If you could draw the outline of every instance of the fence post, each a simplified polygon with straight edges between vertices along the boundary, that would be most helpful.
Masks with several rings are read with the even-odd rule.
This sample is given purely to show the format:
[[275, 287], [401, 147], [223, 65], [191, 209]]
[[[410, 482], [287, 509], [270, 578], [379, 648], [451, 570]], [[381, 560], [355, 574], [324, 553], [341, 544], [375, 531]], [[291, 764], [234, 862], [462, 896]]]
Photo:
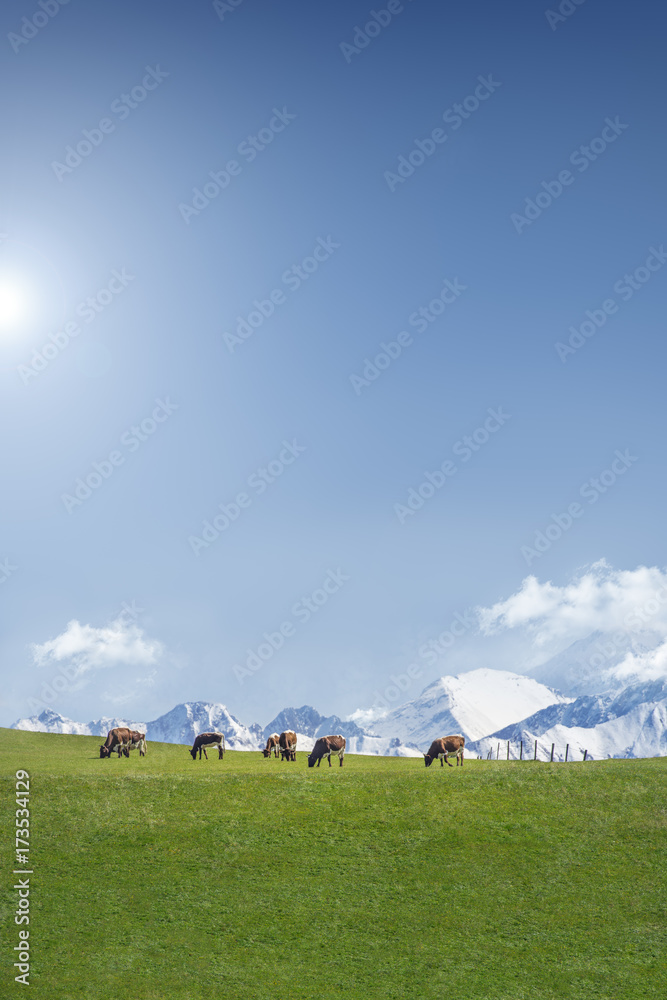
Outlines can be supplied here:
[[523, 760], [523, 740], [521, 740], [520, 743], [520, 760]]
[[537, 758], [538, 742], [539, 741], [535, 740], [534, 751], [534, 759], [536, 762]]
[[551, 751], [550, 762], [553, 762], [554, 750], [555, 745], [553, 742], [551, 746]]
[[508, 739], [507, 744], [507, 759], [509, 762], [510, 756], [510, 742]]
[[565, 758], [565, 762], [567, 762], [568, 758], [568, 756], [569, 744], [566, 745]]
[[583, 761], [585, 762], [587, 758], [587, 750], [585, 750], [584, 753]]

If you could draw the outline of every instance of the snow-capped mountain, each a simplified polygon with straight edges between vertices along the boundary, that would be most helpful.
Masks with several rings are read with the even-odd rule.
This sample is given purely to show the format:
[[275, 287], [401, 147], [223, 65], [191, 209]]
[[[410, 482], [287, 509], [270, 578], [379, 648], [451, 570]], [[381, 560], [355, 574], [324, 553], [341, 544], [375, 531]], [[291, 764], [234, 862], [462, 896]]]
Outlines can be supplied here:
[[503, 727], [521, 720], [548, 706], [566, 703], [572, 700], [531, 678], [506, 671], [487, 669], [479, 669], [461, 675], [442, 677], [426, 687], [415, 700], [400, 706], [367, 726], [367, 730], [378, 736], [397, 738], [404, 744], [427, 749], [434, 737], [460, 732], [469, 741], [476, 740]]
[[311, 706], [303, 706], [297, 709], [291, 707], [283, 710], [264, 728], [263, 735], [265, 741], [271, 734], [289, 729], [296, 733], [298, 750], [311, 750], [318, 737], [334, 734], [343, 735], [346, 739], [346, 748], [348, 753], [390, 756], [419, 756], [419, 751], [404, 745], [395, 736], [383, 737], [372, 735], [352, 721], [340, 719], [337, 715], [323, 716]]
[[519, 738], [523, 740], [526, 756], [532, 756], [534, 741], [538, 742], [538, 759], [549, 759], [551, 743], [555, 744], [554, 761], [563, 760], [566, 746], [570, 748], [570, 759], [581, 759], [584, 752], [592, 759], [667, 756], [667, 703], [641, 704], [625, 715], [598, 724], [589, 728], [557, 724], [539, 733], [523, 727], [512, 729], [512, 737], [498, 733], [474, 743], [469, 749], [483, 757], [490, 751], [495, 755], [499, 742], [501, 746], [500, 755], [504, 757], [506, 740], [511, 739], [511, 756], [516, 757]]
[[569, 703], [550, 706], [519, 722], [506, 727], [472, 744], [471, 749], [483, 756], [490, 750], [496, 750], [498, 743], [518, 744], [521, 739], [527, 747], [536, 740], [541, 747], [550, 747], [551, 742], [556, 745], [554, 759], [561, 759], [566, 745], [575, 746], [595, 757], [656, 756], [667, 752], [667, 681], [655, 681], [643, 684], [632, 685], [617, 693], [593, 696], [583, 696]]
[[203, 732], [214, 731], [223, 733], [227, 747], [236, 750], [257, 750], [261, 741], [261, 729], [256, 723], [247, 728], [229, 713], [226, 707], [221, 703], [195, 702], [179, 704], [169, 712], [152, 722], [147, 723], [146, 738], [153, 741], [186, 744], [192, 743], [197, 735]]
[[105, 736], [111, 728], [126, 727], [145, 732], [148, 741], [191, 744], [199, 733], [209, 731], [224, 732], [226, 744], [230, 749], [247, 750], [257, 750], [261, 741], [261, 728], [256, 724], [250, 727], [243, 726], [222, 704], [201, 702], [179, 704], [168, 713], [151, 722], [146, 723], [116, 718], [103, 718], [87, 723], [76, 723], [51, 710], [46, 710], [38, 716], [18, 720], [11, 728], [29, 731]]
[[[310, 750], [319, 736], [340, 733], [346, 737], [348, 753], [406, 756], [418, 756], [434, 738], [460, 732], [466, 737], [467, 753], [484, 755], [509, 739], [516, 749], [522, 739], [526, 748], [537, 738], [540, 747], [556, 744], [555, 759], [562, 759], [566, 743], [575, 754], [584, 750], [594, 757], [650, 756], [667, 754], [667, 679], [636, 683], [570, 697], [532, 677], [493, 669], [480, 669], [456, 676], [442, 677], [427, 686], [418, 697], [367, 723], [373, 712], [358, 710], [346, 721], [334, 715], [324, 716], [310, 706], [284, 709], [263, 729], [258, 725], [245, 726], [220, 703], [194, 702], [181, 704], [152, 722], [144, 723], [129, 719], [103, 718], [80, 724], [49, 710], [15, 723], [13, 728], [32, 731], [104, 736], [113, 727], [126, 725], [147, 732], [147, 740], [190, 744], [199, 733], [213, 729], [224, 733], [230, 749], [256, 751], [264, 746], [267, 735], [292, 728], [297, 734], [299, 750]], [[570, 648], [571, 660], [562, 654], [540, 668], [543, 676], [567, 682], [570, 691], [592, 684], [592, 675], [576, 672], [583, 659], [585, 666], [600, 643], [606, 643], [608, 637], [595, 634]], [[646, 632], [641, 639], [632, 635], [629, 651], [638, 654], [649, 648]], [[616, 637], [618, 663], [626, 656], [621, 635]]]
[[106, 736], [109, 730], [120, 726], [144, 731], [144, 723], [128, 722], [118, 718], [105, 717], [86, 723], [75, 722], [48, 708], [38, 716], [33, 716], [29, 718], [19, 719], [11, 728], [25, 731], [85, 735]]
[[288, 730], [316, 739], [321, 736], [340, 734], [347, 738], [367, 736], [367, 732], [352, 721], [344, 721], [335, 715], [325, 717], [310, 706], [303, 706], [298, 709], [289, 707], [283, 710], [264, 728], [262, 736], [265, 740], [273, 733]]
[[628, 653], [641, 656], [657, 648], [664, 640], [660, 633], [651, 631], [624, 632], [620, 631], [611, 633], [595, 632], [575, 642], [562, 652], [529, 671], [529, 675], [540, 682], [572, 696], [591, 695], [620, 690], [629, 684], [631, 679], [618, 677], [614, 669], [624, 660]]

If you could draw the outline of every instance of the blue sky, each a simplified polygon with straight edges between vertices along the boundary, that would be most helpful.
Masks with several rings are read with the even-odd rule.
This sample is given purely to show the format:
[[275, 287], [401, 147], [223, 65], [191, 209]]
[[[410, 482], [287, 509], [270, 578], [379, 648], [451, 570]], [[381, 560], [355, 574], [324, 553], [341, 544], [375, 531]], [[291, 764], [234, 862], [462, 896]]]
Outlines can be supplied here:
[[[0, 15], [3, 133], [0, 206], [0, 356], [3, 479], [0, 531], [3, 699], [0, 720], [5, 725], [46, 705], [79, 720], [113, 714], [152, 719], [184, 699], [222, 700], [242, 720], [266, 722], [285, 705], [306, 703], [342, 715], [367, 704], [413, 661], [419, 646], [475, 606], [490, 607], [519, 592], [527, 574], [562, 587], [601, 558], [619, 571], [664, 566], [664, 308], [666, 283], [663, 120], [665, 12], [650, 2], [561, 4], [563, 20], [547, 19], [542, 3], [409, 3], [373, 7], [359, 2], [142, 3], [68, 3], [7, 0]], [[523, 667], [529, 648], [466, 624], [456, 642], [408, 693], [442, 674], [480, 666]], [[245, 665], [269, 634], [266, 662], [255, 671]], [[70, 679], [44, 700], [44, 689], [64, 667]]]

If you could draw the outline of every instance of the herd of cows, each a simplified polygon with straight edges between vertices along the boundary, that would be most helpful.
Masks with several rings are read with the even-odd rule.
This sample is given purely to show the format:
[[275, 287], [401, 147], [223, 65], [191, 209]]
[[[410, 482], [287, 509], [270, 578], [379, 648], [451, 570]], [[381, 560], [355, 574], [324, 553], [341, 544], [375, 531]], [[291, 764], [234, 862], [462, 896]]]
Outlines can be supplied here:
[[[146, 756], [146, 743], [145, 734], [121, 726], [109, 731], [105, 743], [100, 746], [100, 758], [110, 758], [112, 752], [129, 757], [131, 749], [138, 749], [140, 756]], [[457, 765], [463, 766], [464, 737], [459, 734], [436, 739], [432, 743], [428, 752], [423, 754], [426, 767], [430, 766], [438, 758], [442, 767], [445, 761], [451, 767], [449, 756], [455, 756]], [[342, 735], [331, 735], [318, 738], [307, 759], [309, 767], [319, 766], [323, 758], [327, 758], [331, 768], [331, 756], [339, 757], [339, 765], [343, 766], [346, 742]], [[295, 732], [287, 730], [279, 734], [275, 733], [268, 737], [266, 745], [261, 752], [265, 758], [272, 756], [289, 761], [296, 761], [297, 736]], [[223, 733], [210, 732], [197, 735], [190, 751], [193, 760], [203, 755], [208, 759], [206, 747], [217, 747], [219, 760], [223, 760], [225, 749], [225, 738]]]

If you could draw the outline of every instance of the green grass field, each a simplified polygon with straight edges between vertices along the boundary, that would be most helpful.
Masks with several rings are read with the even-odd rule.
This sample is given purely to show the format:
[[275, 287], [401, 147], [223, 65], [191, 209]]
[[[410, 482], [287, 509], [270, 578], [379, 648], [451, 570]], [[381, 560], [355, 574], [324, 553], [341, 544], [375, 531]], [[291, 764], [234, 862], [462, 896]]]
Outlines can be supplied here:
[[[30, 772], [32, 997], [59, 1000], [117, 997], [247, 1000], [310, 1000], [386, 998], [474, 1000], [571, 1000], [661, 998], [667, 996], [667, 759], [556, 764], [467, 761], [464, 768], [425, 767], [420, 759], [346, 756], [345, 765], [308, 769], [302, 752], [292, 764], [237, 751], [193, 763], [185, 747], [150, 743], [147, 758], [99, 760], [99, 738], [26, 733], [3, 729], [1, 736], [5, 872], [14, 869], [14, 773], [19, 767]], [[12, 874], [5, 877], [2, 908], [4, 966], [2, 996], [21, 995], [9, 957], [18, 941]]]

